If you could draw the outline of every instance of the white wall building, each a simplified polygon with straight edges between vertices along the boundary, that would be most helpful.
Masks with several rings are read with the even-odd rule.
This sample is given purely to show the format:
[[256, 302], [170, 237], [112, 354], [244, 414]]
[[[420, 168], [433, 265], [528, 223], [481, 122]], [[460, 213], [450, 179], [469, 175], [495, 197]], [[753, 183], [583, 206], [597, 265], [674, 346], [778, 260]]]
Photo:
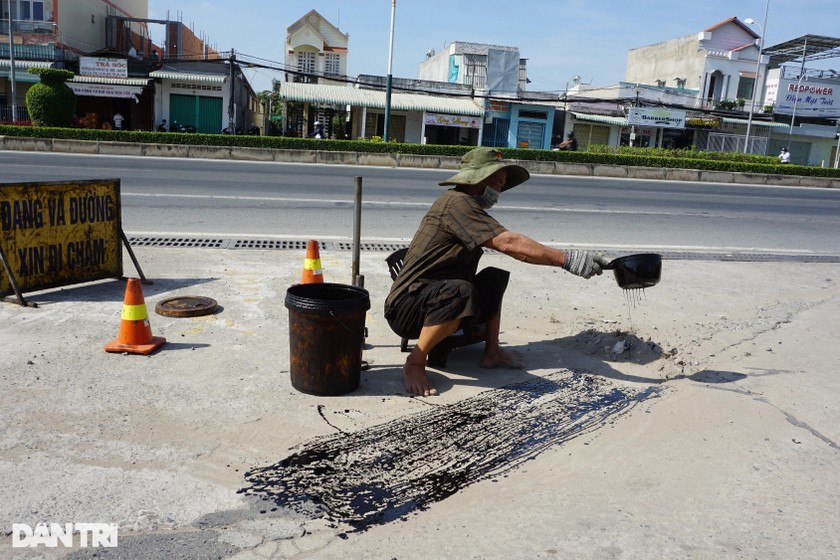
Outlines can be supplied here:
[[[743, 107], [752, 101], [759, 53], [758, 41], [759, 37], [748, 25], [733, 17], [695, 34], [635, 49], [628, 51], [625, 82], [631, 82], [699, 91], [691, 106], [706, 109], [722, 106]], [[759, 84], [763, 84], [767, 58], [763, 57], [759, 67]], [[760, 89], [756, 98], [754, 110], [759, 110], [763, 97]]]
[[470, 86], [477, 91], [494, 95], [504, 94], [513, 95], [527, 90], [527, 59], [520, 57], [518, 48], [503, 46], [482, 44], [456, 41], [451, 43], [446, 49], [438, 53], [431, 49], [427, 54], [427, 59], [420, 64], [418, 78], [422, 80], [456, 83]]
[[315, 10], [312, 10], [287, 28], [285, 67], [295, 70], [286, 74], [286, 81], [328, 84], [343, 84], [347, 82], [347, 67], [349, 34], [343, 33]]

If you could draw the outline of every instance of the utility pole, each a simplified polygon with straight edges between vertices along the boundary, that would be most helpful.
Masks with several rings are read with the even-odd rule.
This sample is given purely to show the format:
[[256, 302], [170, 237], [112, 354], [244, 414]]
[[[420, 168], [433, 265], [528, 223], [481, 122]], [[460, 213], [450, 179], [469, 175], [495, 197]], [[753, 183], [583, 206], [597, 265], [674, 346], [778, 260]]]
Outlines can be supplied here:
[[395, 10], [396, 0], [391, 0], [390, 42], [389, 46], [388, 67], [388, 72], [386, 86], [386, 101], [384, 123], [384, 141], [389, 142], [390, 126], [391, 102], [392, 78], [392, 60], [393, 54], [394, 32]]
[[840, 119], [838, 119], [835, 124], [836, 124], [836, 132], [835, 136], [838, 138], [838, 142], [835, 154], [834, 167], [836, 170], [840, 165]]
[[749, 18], [744, 21], [749, 24], [754, 23], [760, 26], [761, 34], [759, 42], [758, 55], [756, 65], [756, 71], [751, 102], [750, 107], [746, 132], [744, 148], [744, 154], [750, 153], [749, 146], [750, 135], [756, 100], [762, 90], [758, 89], [761, 61], [765, 35], [766, 35], [767, 22], [769, 11], [769, 6], [770, 0], [766, 0], [764, 20], [762, 25]]
[[[629, 142], [630, 147], [633, 147], [636, 135], [636, 128], [635, 124], [631, 126], [631, 132]], [[634, 107], [638, 108], [639, 104], [639, 97], [640, 93], [639, 84], [637, 84], [635, 90], [636, 94], [635, 98]]]
[[799, 78], [797, 84], [789, 131], [789, 135], [788, 150], [791, 151], [792, 135], [795, 121], [797, 104], [803, 78], [807, 80], [805, 73], [805, 64], [807, 57], [807, 36], [804, 41], [802, 59]]
[[235, 121], [235, 64], [236, 58], [235, 51], [232, 47], [229, 59], [230, 69], [230, 96], [228, 114], [229, 112], [229, 123], [228, 128], [229, 134], [235, 134], [236, 130]]
[[17, 122], [17, 105], [16, 82], [16, 72], [14, 54], [13, 23], [12, 10], [12, 5], [11, 0], [8, 0], [9, 10], [9, 52], [10, 70], [11, 92], [12, 122]]

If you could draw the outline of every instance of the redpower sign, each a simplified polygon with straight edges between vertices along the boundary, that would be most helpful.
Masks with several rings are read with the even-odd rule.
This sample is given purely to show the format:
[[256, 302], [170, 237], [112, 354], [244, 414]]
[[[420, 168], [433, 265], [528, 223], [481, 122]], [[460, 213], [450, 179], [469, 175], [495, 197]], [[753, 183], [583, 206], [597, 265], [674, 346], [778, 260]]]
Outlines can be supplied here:
[[832, 117], [840, 117], [840, 90], [833, 85], [811, 80], [805, 80], [769, 79], [767, 86], [767, 100], [768, 104], [775, 102], [774, 112], [781, 114], [795, 114], [799, 116]]

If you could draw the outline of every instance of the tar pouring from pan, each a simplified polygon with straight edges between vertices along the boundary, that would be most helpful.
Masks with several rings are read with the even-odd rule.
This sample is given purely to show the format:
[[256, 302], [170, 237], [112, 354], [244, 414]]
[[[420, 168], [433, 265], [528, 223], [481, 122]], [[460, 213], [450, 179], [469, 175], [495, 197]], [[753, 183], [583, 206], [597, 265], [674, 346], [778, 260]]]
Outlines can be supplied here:
[[620, 287], [626, 290], [647, 288], [655, 285], [659, 282], [661, 275], [661, 255], [652, 253], [644, 253], [624, 256], [614, 259], [602, 268], [613, 270], [616, 281]]

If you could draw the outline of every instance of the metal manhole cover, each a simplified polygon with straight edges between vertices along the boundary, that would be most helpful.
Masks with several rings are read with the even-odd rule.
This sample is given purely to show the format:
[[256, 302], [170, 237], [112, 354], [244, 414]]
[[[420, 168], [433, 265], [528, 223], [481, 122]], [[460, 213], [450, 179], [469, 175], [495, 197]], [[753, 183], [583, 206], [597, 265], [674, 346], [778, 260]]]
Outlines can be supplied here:
[[201, 296], [178, 296], [163, 300], [157, 303], [154, 310], [160, 315], [171, 317], [191, 317], [207, 315], [214, 313], [218, 306], [217, 302], [212, 298]]

